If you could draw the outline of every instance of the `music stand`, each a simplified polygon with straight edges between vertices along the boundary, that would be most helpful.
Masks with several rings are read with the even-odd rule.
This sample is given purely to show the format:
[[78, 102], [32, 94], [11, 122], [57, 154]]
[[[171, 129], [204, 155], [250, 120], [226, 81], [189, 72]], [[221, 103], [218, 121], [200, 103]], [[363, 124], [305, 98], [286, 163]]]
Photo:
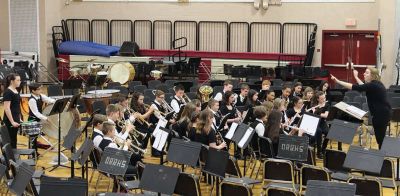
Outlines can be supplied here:
[[343, 164], [343, 167], [351, 169], [355, 169], [369, 172], [379, 174], [381, 171], [384, 159], [384, 153], [378, 150], [372, 149], [368, 150], [358, 146], [350, 146], [347, 155]]
[[57, 168], [60, 167], [68, 167], [63, 165], [62, 165], [60, 161], [61, 157], [61, 113], [64, 111], [65, 107], [69, 100], [69, 98], [61, 98], [63, 99], [56, 100], [49, 114], [49, 116], [56, 114], [58, 114], [58, 155], [57, 153], [58, 159], [57, 164], [51, 167], [52, 169], [48, 171], [51, 172]]
[[327, 137], [329, 139], [334, 140], [348, 144], [352, 144], [354, 136], [357, 130], [360, 125], [355, 123], [350, 122], [336, 119], [329, 123], [331, 124]]
[[175, 192], [174, 191], [179, 175], [180, 172], [178, 168], [174, 168], [161, 165], [150, 164], [146, 164], [146, 166], [144, 169], [140, 182], [139, 187], [142, 189], [150, 191], [157, 192], [159, 196], [161, 193], [171, 195]]
[[88, 183], [86, 180], [79, 178], [64, 178], [54, 177], [44, 176], [41, 178], [40, 191], [39, 196], [56, 196], [54, 195], [61, 196], [82, 195], [82, 196], [87, 195], [88, 195]]
[[399, 174], [400, 164], [399, 166], [400, 153], [399, 148], [400, 150], [400, 142], [399, 138], [387, 137], [387, 135], [384, 139], [382, 146], [380, 150], [384, 153], [386, 157], [390, 157], [398, 159], [397, 160], [396, 168], [397, 167], [396, 171], [397, 181], [399, 180]]
[[[219, 190], [219, 179], [221, 178], [225, 178], [225, 172], [229, 157], [229, 153], [226, 151], [221, 151], [213, 148], [209, 148], [205, 165], [202, 171], [212, 176], [216, 177], [216, 191], [218, 194]], [[214, 187], [213, 185], [211, 192], [212, 194], [213, 187]]]
[[106, 147], [102, 154], [101, 158], [100, 163], [98, 166], [98, 170], [102, 172], [117, 176], [124, 176], [128, 168], [128, 164], [130, 163], [130, 157], [132, 156], [132, 152]]
[[309, 180], [307, 182], [307, 188], [305, 194], [305, 196], [322, 196], [320, 195], [329, 196], [339, 196], [337, 195], [344, 196], [354, 196], [356, 192], [356, 185], [351, 183], [344, 183], [327, 181]]
[[202, 144], [197, 142], [187, 141], [175, 138], [172, 138], [169, 148], [167, 156], [167, 161], [169, 161], [184, 165], [188, 165], [192, 167], [196, 167], [197, 165], [201, 149]]
[[309, 142], [308, 137], [292, 136], [281, 134], [279, 137], [278, 158], [281, 158], [289, 160], [300, 161], [302, 162], [307, 161], [308, 155], [308, 144]]
[[18, 165], [18, 170], [16, 175], [14, 178], [14, 179], [9, 187], [10, 190], [18, 196], [24, 195], [23, 194], [27, 186], [30, 182], [32, 179], [34, 173], [34, 169], [24, 162], [21, 162], [19, 166]]

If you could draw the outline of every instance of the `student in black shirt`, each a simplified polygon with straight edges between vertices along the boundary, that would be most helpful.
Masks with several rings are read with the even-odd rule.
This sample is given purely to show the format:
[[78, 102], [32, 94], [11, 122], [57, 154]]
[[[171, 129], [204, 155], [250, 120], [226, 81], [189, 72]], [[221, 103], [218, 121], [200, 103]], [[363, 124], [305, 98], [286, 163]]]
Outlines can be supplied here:
[[222, 149], [226, 147], [226, 143], [222, 142], [222, 143], [217, 144], [216, 134], [214, 129], [212, 127], [212, 122], [214, 117], [212, 112], [209, 110], [204, 110], [200, 112], [199, 119], [196, 129], [195, 141], [199, 142], [212, 148], [218, 149]]
[[235, 97], [232, 91], [228, 91], [224, 94], [222, 102], [219, 109], [220, 109], [221, 114], [224, 116], [228, 114], [229, 114], [228, 121], [227, 119], [228, 126], [234, 122], [238, 123], [239, 122], [241, 121], [241, 114], [236, 108], [233, 103], [234, 103]]
[[181, 138], [182, 137], [184, 136], [187, 137], [187, 133], [188, 133], [190, 129], [191, 117], [192, 113], [196, 111], [196, 107], [197, 108], [195, 104], [191, 102], [190, 102], [184, 106], [182, 113], [180, 117], [180, 118], [174, 126], [173, 124], [173, 129], [177, 131]]
[[261, 87], [261, 89], [259, 93], [259, 100], [263, 101], [266, 100], [267, 94], [268, 93], [270, 89], [271, 83], [269, 80], [263, 80]]
[[254, 117], [253, 111], [254, 113], [254, 107], [261, 105], [261, 104], [258, 99], [258, 97], [259, 93], [256, 91], [252, 89], [251, 89], [248, 94], [248, 96], [246, 106], [247, 106], [247, 110], [243, 112], [244, 119], [243, 123], [249, 124], [247, 123], [252, 122], [254, 122], [255, 118]]
[[320, 117], [320, 119], [315, 135], [315, 137], [317, 145], [317, 158], [322, 159], [325, 150], [327, 146], [329, 140], [325, 137], [325, 138], [322, 144], [322, 137], [323, 135], [327, 136], [329, 129], [326, 120], [327, 116], [328, 118], [330, 106], [329, 105], [326, 101], [326, 97], [324, 93], [320, 91], [315, 94], [315, 95], [313, 99], [313, 105], [312, 112]]
[[[286, 112], [286, 114], [288, 121], [288, 125], [297, 127], [304, 112], [303, 107], [303, 100], [299, 97], [295, 96], [292, 101], [294, 105], [293, 108], [289, 108]], [[291, 131], [291, 129], [286, 127], [285, 129], [289, 131]]]
[[314, 90], [310, 87], [306, 87], [303, 93], [303, 109], [307, 111], [307, 110], [311, 108], [311, 100], [314, 95]]
[[21, 121], [22, 122], [21, 118], [20, 103], [21, 99], [19, 93], [17, 89], [20, 85], [21, 83], [21, 79], [19, 75], [14, 73], [12, 73], [6, 76], [6, 88], [3, 94], [4, 108], [4, 112], [3, 121], [7, 128], [10, 136], [11, 141], [10, 143], [12, 148], [16, 148], [17, 142], [17, 133], [20, 126]]
[[354, 69], [353, 74], [358, 84], [353, 84], [342, 81], [331, 75], [331, 79], [340, 85], [344, 86], [345, 88], [360, 91], [365, 91], [368, 103], [369, 111], [372, 117], [372, 124], [375, 132], [375, 136], [380, 149], [381, 148], [385, 135], [386, 129], [389, 123], [390, 119], [390, 115], [391, 107], [387, 99], [387, 95], [385, 86], [380, 81], [379, 71], [375, 68], [369, 66], [364, 73], [364, 77], [365, 83], [360, 80], [358, 76], [358, 71]]

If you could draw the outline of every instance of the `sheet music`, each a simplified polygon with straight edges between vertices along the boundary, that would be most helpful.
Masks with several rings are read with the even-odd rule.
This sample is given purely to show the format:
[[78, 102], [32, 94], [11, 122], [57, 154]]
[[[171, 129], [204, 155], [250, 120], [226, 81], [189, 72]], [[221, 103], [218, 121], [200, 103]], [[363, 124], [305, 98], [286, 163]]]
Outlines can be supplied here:
[[246, 132], [238, 144], [239, 149], [240, 148], [244, 148], [243, 147], [249, 139], [249, 138], [254, 130], [254, 129], [250, 127], [250, 128], [247, 129]]
[[358, 118], [361, 119], [367, 112], [364, 111], [356, 107], [351, 105], [352, 106], [347, 107], [346, 110], [347, 111], [349, 112]]
[[160, 128], [160, 127], [165, 128], [168, 122], [165, 118], [161, 117], [160, 117], [156, 127], [155, 130], [154, 130], [152, 135], [155, 137], [159, 134], [160, 134], [161, 129]]
[[228, 132], [225, 136], [225, 138], [231, 140], [238, 126], [238, 124], [234, 122], [231, 124], [231, 126]]
[[303, 129], [306, 133], [312, 136], [314, 136], [317, 129], [318, 124], [319, 122], [319, 118], [317, 117], [305, 114], [304, 114], [300, 124], [299, 129]]
[[356, 118], [361, 120], [367, 113], [367, 112], [360, 109], [354, 106], [347, 104], [344, 102], [340, 102], [336, 104], [335, 107], [339, 109]]
[[155, 138], [155, 140], [152, 147], [158, 150], [158, 151], [162, 151], [166, 143], [168, 136], [168, 132], [167, 132], [160, 130], [158, 134]]

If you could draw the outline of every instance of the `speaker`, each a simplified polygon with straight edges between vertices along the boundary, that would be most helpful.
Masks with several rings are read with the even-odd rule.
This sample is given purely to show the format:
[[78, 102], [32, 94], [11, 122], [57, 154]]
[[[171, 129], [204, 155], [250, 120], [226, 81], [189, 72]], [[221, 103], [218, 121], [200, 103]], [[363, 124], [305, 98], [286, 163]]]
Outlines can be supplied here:
[[136, 42], [124, 41], [119, 51], [119, 55], [122, 56], [138, 56], [139, 54], [139, 47]]

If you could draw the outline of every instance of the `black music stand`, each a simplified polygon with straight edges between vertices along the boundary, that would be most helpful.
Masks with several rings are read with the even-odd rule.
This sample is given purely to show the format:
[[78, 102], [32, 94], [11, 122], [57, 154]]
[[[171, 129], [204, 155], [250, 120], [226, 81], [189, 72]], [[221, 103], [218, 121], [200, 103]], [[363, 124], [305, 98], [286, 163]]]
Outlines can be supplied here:
[[18, 196], [24, 195], [23, 194], [26, 188], [31, 181], [34, 173], [34, 169], [24, 162], [20, 162], [22, 163], [18, 166], [18, 170], [16, 175], [11, 183], [10, 187], [9, 185], [9, 190], [10, 190]]
[[87, 196], [88, 194], [88, 182], [85, 180], [81, 178], [62, 178], [54, 177], [44, 176], [41, 178], [40, 191], [39, 196], [67, 196], [76, 195]]
[[[71, 150], [71, 154], [73, 154], [75, 150], [75, 143], [79, 136], [80, 136], [81, 132], [73, 126], [72, 126], [68, 133], [67, 134], [64, 139], [63, 145], [62, 145], [65, 149], [69, 149]], [[71, 158], [71, 178], [75, 177], [74, 176], [74, 161], [76, 160], [72, 160], [72, 156]]]
[[329, 123], [331, 124], [327, 137], [328, 139], [335, 140], [339, 142], [342, 142], [346, 144], [352, 144], [354, 136], [355, 135], [357, 130], [360, 125], [359, 124], [341, 120], [335, 119]]
[[167, 161], [176, 162], [174, 163], [182, 164], [182, 173], [184, 170], [184, 165], [188, 165], [192, 167], [196, 167], [197, 165], [201, 149], [202, 144], [197, 142], [187, 141], [181, 139], [173, 138], [172, 139], [169, 148], [167, 156]]
[[289, 160], [298, 161], [302, 162], [307, 161], [308, 155], [308, 144], [309, 142], [308, 137], [292, 136], [281, 134], [279, 137], [278, 158], [286, 159]]
[[130, 164], [130, 157], [132, 156], [132, 152], [106, 147], [102, 154], [101, 158], [100, 163], [98, 166], [98, 170], [102, 172], [117, 176], [123, 176], [125, 175], [128, 168], [129, 162]]
[[356, 192], [356, 185], [351, 183], [330, 182], [328, 181], [308, 180], [307, 183], [307, 188], [305, 194], [305, 196], [322, 196], [320, 195], [327, 196], [339, 196], [337, 195], [344, 196], [354, 196]]
[[351, 169], [354, 169], [379, 174], [381, 171], [384, 159], [384, 153], [378, 150], [372, 149], [368, 150], [358, 146], [350, 146], [347, 155], [343, 164], [343, 167]]
[[400, 140], [399, 138], [389, 137], [386, 136], [384, 139], [382, 146], [380, 150], [384, 153], [386, 157], [390, 157], [398, 159], [397, 160], [396, 168], [397, 167], [396, 171], [397, 181], [399, 181], [399, 174], [400, 164], [399, 166], [400, 153], [399, 148], [400, 150]]
[[55, 102], [49, 114], [49, 116], [56, 114], [58, 114], [58, 152], [57, 156], [58, 156], [57, 164], [51, 167], [52, 169], [48, 172], [51, 172], [57, 168], [60, 167], [68, 167], [63, 165], [62, 165], [60, 161], [61, 157], [61, 114], [64, 110], [69, 100], [69, 98], [62, 98], [64, 99], [60, 99]]
[[174, 168], [161, 165], [150, 164], [146, 164], [146, 166], [144, 169], [140, 182], [139, 187], [142, 189], [150, 191], [156, 192], [161, 196], [161, 193], [171, 195], [175, 192], [174, 191], [179, 175], [180, 172], [178, 168]]
[[[229, 153], [226, 151], [218, 150], [210, 147], [207, 155], [207, 159], [204, 167], [202, 171], [212, 176], [216, 177], [216, 191], [218, 194], [219, 190], [219, 179], [221, 178], [225, 178], [226, 167], [228, 162], [229, 157]], [[212, 194], [213, 186], [212, 188], [211, 192]]]

